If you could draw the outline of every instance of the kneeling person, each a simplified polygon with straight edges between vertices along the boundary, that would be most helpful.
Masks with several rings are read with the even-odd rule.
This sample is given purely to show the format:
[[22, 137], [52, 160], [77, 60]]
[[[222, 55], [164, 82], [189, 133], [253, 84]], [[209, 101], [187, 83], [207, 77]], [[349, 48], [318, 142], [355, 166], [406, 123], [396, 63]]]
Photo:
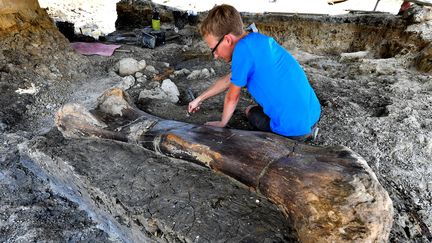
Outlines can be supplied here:
[[247, 87], [248, 91], [259, 105], [246, 109], [246, 114], [250, 123], [255, 127], [264, 131], [270, 131], [293, 139], [304, 140], [310, 135], [320, 116], [320, 105], [315, 93], [309, 83], [303, 70], [297, 61], [281, 46], [272, 38], [259, 33], [248, 33], [244, 31], [240, 13], [233, 7], [225, 4], [217, 6], [210, 10], [207, 17], [200, 26], [201, 33], [205, 41], [210, 48], [214, 58], [222, 59], [231, 64], [231, 73], [219, 79], [196, 99], [189, 103], [188, 110], [191, 114], [196, 112], [203, 101], [220, 93], [228, 90], [225, 97], [222, 117], [220, 121], [207, 122], [206, 125], [225, 127], [231, 118], [239, 100], [242, 87]]

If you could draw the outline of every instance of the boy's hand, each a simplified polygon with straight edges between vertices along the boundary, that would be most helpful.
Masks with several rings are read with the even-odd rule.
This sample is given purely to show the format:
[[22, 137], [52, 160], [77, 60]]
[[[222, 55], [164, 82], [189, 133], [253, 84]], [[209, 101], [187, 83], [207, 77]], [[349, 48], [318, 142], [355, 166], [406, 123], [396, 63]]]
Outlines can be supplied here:
[[227, 125], [221, 121], [212, 121], [210, 122], [206, 122], [205, 125], [217, 127], [224, 127]]
[[200, 109], [201, 101], [197, 98], [195, 99], [189, 103], [188, 108], [188, 113], [194, 113]]

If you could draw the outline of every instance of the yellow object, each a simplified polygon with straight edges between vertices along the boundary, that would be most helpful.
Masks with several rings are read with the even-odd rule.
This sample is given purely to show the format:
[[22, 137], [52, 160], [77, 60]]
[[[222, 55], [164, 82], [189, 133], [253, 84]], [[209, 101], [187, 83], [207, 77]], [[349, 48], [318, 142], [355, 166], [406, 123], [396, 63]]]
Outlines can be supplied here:
[[152, 19], [152, 26], [153, 30], [160, 30], [160, 20], [154, 19]]

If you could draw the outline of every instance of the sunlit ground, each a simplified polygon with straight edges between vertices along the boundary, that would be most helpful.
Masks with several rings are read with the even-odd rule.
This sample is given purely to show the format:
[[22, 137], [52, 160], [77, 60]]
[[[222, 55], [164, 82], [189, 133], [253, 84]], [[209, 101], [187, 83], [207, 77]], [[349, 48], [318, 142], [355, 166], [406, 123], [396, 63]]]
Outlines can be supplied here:
[[[187, 0], [154, 0], [154, 2], [179, 8], [184, 10], [205, 11], [217, 4], [227, 3], [236, 7], [239, 11], [256, 13], [269, 12], [307, 13], [327, 14], [334, 15], [347, 13], [347, 10], [358, 10], [373, 11], [378, 0], [350, 0], [332, 5], [328, 4], [328, 0], [248, 0], [232, 0], [228, 1], [214, 0], [203, 0], [199, 1]], [[375, 11], [389, 12], [395, 14], [397, 13], [403, 1], [401, 0], [380, 0]]]
[[[228, 3], [236, 7], [239, 11], [244, 12], [258, 13], [269, 12], [302, 13], [326, 14], [335, 15], [347, 13], [347, 10], [354, 10], [373, 11], [377, 3], [377, 0], [348, 0], [344, 2], [331, 5], [327, 1], [341, 1], [339, 0], [232, 0], [228, 1], [214, 0], [153, 0], [153, 2], [177, 8], [183, 10], [188, 10], [198, 12], [209, 10], [216, 4]], [[100, 35], [105, 35], [115, 31], [115, 22], [117, 18], [116, 8], [116, 4], [120, 0], [39, 0], [41, 8], [47, 8], [50, 15], [56, 21], [67, 21], [75, 24], [75, 31], [91, 36], [97, 37]], [[375, 11], [388, 12], [394, 14], [398, 12], [403, 1], [401, 0], [380, 0]], [[130, 0], [130, 2], [137, 2], [140, 0]]]

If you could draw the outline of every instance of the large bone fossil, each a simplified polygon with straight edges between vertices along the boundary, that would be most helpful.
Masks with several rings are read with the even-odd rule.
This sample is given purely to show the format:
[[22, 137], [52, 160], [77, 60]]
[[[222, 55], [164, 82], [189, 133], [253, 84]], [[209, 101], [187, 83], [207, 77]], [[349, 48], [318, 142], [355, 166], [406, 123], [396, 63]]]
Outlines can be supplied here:
[[91, 112], [77, 104], [67, 104], [56, 113], [56, 125], [65, 137], [70, 138], [90, 137], [110, 139], [138, 144], [155, 152], [201, 164], [236, 180], [265, 197], [278, 206], [283, 213], [292, 220], [300, 242], [384, 242], [388, 240], [393, 218], [393, 209], [391, 200], [364, 159], [346, 147], [320, 147], [306, 145], [269, 133], [217, 128], [161, 119], [137, 109], [126, 94], [121, 89], [110, 89], [98, 99], [98, 107]]

